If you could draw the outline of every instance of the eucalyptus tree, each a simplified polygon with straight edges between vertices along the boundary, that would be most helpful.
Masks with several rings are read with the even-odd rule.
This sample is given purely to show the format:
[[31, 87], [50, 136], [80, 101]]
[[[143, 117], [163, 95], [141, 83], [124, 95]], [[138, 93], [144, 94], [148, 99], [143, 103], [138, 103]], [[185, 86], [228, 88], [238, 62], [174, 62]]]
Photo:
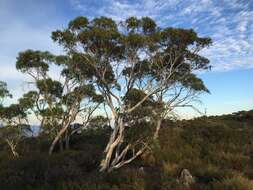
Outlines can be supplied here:
[[25, 137], [31, 132], [31, 129], [29, 123], [27, 119], [26, 108], [22, 106], [19, 102], [15, 104], [5, 105], [3, 105], [4, 98], [11, 97], [13, 96], [10, 93], [7, 88], [7, 84], [4, 82], [0, 82], [0, 96], [1, 100], [0, 107], [0, 120], [1, 124], [0, 133], [1, 140], [3, 140], [9, 147], [14, 157], [18, 157], [20, 155], [17, 151], [17, 147], [20, 141]]
[[7, 88], [7, 84], [5, 82], [1, 81], [0, 82], [0, 106], [4, 106], [2, 105], [4, 100], [4, 99], [8, 97], [12, 97], [12, 96], [8, 90]]
[[[79, 116], [86, 115], [92, 115], [104, 98], [100, 95], [96, 94], [94, 87], [82, 74], [82, 76], [77, 72], [73, 72], [75, 64], [79, 64], [79, 56], [56, 56], [48, 52], [28, 50], [20, 52], [18, 58], [17, 56], [16, 68], [23, 73], [30, 75], [33, 80], [32, 82], [34, 85], [36, 90], [27, 92], [21, 99], [20, 101], [30, 109], [40, 122], [42, 132], [48, 134], [52, 139], [52, 143], [49, 149], [49, 154], [52, 154], [58, 141], [62, 149], [65, 141], [65, 148], [69, 149], [69, 138], [71, 133], [70, 128], [72, 123], [77, 120]], [[50, 65], [55, 64], [60, 70], [60, 80], [54, 80], [49, 73]]]
[[18, 154], [17, 148], [20, 142], [25, 138], [29, 136], [32, 132], [31, 128], [27, 119], [27, 115], [19, 104], [12, 104], [12, 105], [5, 107], [2, 108], [0, 112], [2, 122], [2, 126], [0, 129], [0, 136], [3, 141], [8, 145], [14, 157], [19, 157], [19, 152]]
[[191, 29], [184, 29], [167, 27], [161, 28], [150, 18], [144, 17], [140, 19], [131, 17], [119, 23], [109, 18], [101, 17], [90, 20], [84, 17], [79, 17], [69, 22], [69, 26], [62, 30], [58, 30], [52, 33], [52, 37], [54, 41], [59, 43], [65, 50], [67, 55], [71, 57], [79, 57], [78, 62], [73, 63], [76, 72], [85, 78], [89, 78], [93, 85], [96, 91], [103, 95], [107, 106], [105, 110], [110, 110], [113, 130], [104, 152], [104, 158], [101, 162], [101, 166], [100, 171], [111, 171], [131, 162], [147, 150], [154, 139], [157, 139], [162, 119], [169, 117], [175, 108], [189, 106], [194, 108], [191, 102], [196, 99], [197, 95], [202, 92], [208, 92], [201, 79], [196, 76], [195, 72], [201, 70], [206, 70], [210, 68], [208, 59], [198, 53], [203, 49], [211, 44], [211, 38], [200, 37]]

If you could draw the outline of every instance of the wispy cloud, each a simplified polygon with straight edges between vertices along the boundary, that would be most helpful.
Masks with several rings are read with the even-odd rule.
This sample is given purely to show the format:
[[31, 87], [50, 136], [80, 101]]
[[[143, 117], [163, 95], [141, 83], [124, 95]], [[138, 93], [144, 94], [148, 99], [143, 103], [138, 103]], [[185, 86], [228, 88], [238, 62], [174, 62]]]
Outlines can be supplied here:
[[187, 0], [144, 0], [140, 1], [124, 0], [103, 0], [99, 1], [83, 0], [70, 0], [73, 7], [81, 13], [90, 17], [105, 15], [111, 17], [118, 21], [130, 16], [135, 16], [139, 17], [144, 16], [149, 16], [157, 20], [158, 23], [163, 26], [171, 26], [189, 28], [194, 28], [201, 36], [210, 36], [214, 42], [212, 46], [201, 53], [209, 57], [215, 71], [222, 71], [253, 68], [253, 61], [250, 60], [253, 58], [253, 32], [253, 2], [244, 0]]

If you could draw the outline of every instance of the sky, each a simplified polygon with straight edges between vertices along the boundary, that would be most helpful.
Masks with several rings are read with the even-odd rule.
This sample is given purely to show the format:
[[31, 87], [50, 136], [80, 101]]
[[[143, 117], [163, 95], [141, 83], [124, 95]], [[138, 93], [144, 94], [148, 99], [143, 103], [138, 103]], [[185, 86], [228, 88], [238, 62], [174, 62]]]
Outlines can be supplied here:
[[[184, 28], [192, 28], [202, 37], [211, 37], [214, 45], [200, 52], [210, 60], [212, 66], [212, 70], [208, 72], [198, 74], [203, 80], [211, 93], [202, 95], [200, 99], [202, 103], [199, 105], [201, 109], [206, 111], [208, 115], [217, 115], [235, 112], [236, 111], [253, 109], [253, 90], [252, 86], [253, 80], [253, 0], [0, 0], [0, 45], [1, 49], [0, 54], [0, 81], [6, 81], [15, 100], [27, 89], [26, 82], [30, 80], [15, 70], [15, 63], [18, 52], [28, 49], [41, 50], [47, 50], [57, 54], [61, 54], [61, 48], [54, 44], [50, 38], [51, 32], [57, 29], [63, 29], [71, 19], [81, 15], [89, 18], [93, 18], [99, 16], [107, 16], [119, 21], [128, 17], [133, 16], [139, 17], [148, 16], [152, 18], [162, 27], [170, 26]], [[188, 112], [182, 113], [187, 117]]]

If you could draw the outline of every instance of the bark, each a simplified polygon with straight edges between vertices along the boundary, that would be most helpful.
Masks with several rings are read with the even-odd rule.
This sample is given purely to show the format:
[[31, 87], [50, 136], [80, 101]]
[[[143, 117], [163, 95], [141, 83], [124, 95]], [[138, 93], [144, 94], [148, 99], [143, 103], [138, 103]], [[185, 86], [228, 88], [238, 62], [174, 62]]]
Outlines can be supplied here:
[[[105, 150], [105, 158], [101, 161], [100, 168], [100, 172], [106, 172], [104, 171], [110, 172], [123, 166], [131, 162], [137, 158], [139, 156], [146, 150], [146, 146], [145, 146], [141, 148], [136, 152], [134, 150], [134, 146], [130, 143], [129, 143], [123, 147], [122, 148], [122, 144], [124, 141], [124, 129], [125, 129], [123, 120], [121, 117], [116, 124], [118, 125], [116, 125]], [[130, 150], [132, 150], [132, 154], [133, 153], [131, 157], [126, 159], [125, 157]]]
[[73, 112], [69, 119], [64, 122], [63, 121], [63, 126], [59, 132], [58, 132], [51, 145], [49, 149], [49, 155], [51, 155], [52, 154], [55, 147], [57, 143], [62, 137], [66, 131], [69, 127], [71, 123], [75, 119], [77, 112], [74, 113]]
[[159, 136], [159, 132], [161, 127], [162, 120], [160, 117], [157, 122], [156, 128], [153, 138], [155, 140], [157, 140]]
[[142, 148], [130, 158], [126, 160], [124, 160], [124, 159], [119, 162], [108, 169], [109, 172], [113, 171], [115, 169], [121, 168], [123, 166], [127, 164], [128, 164], [134, 160], [146, 151], [146, 147], [144, 147]]
[[[124, 140], [124, 130], [125, 126], [124, 125], [123, 116], [121, 115], [116, 114], [116, 113], [110, 100], [109, 98], [108, 103], [108, 104], [111, 109], [116, 122], [115, 123], [113, 132], [111, 135], [110, 139], [104, 152], [105, 154], [105, 158], [101, 161], [100, 166], [100, 172], [107, 171], [109, 172], [131, 162], [137, 158], [139, 156], [146, 150], [146, 146], [140, 148], [137, 152], [133, 151], [133, 155], [129, 158], [125, 160], [125, 155], [129, 152], [130, 148], [133, 145], [129, 144], [125, 145], [125, 147], [121, 147]], [[154, 90], [149, 94], [144, 97], [144, 98], [131, 108], [126, 111], [123, 106], [122, 108], [121, 106], [121, 112], [119, 113], [125, 113], [129, 114], [130, 113], [139, 107], [146, 99], [159, 90], [159, 88], [157, 88]], [[161, 121], [160, 120], [153, 138], [157, 138], [161, 123]]]
[[[146, 151], [147, 147], [146, 145], [141, 148], [137, 151], [133, 151], [133, 153], [131, 157], [126, 159], [125, 157], [127, 153], [133, 149], [133, 145], [129, 143], [123, 147], [122, 148], [122, 144], [124, 141], [124, 123], [122, 118], [119, 118], [115, 123], [115, 127], [105, 150], [105, 158], [101, 161], [100, 166], [100, 172], [108, 171], [109, 172], [115, 169], [117, 169], [131, 162]], [[158, 117], [156, 128], [152, 139], [157, 140], [159, 136], [159, 132], [161, 127], [162, 119]]]
[[52, 154], [55, 147], [57, 143], [61, 138], [62, 136], [65, 132], [69, 126], [70, 125], [70, 121], [62, 128], [61, 129], [56, 136], [53, 141], [49, 149], [49, 155], [51, 155]]
[[122, 118], [118, 118], [115, 123], [115, 127], [105, 150], [105, 158], [101, 161], [100, 166], [100, 170], [101, 172], [105, 171], [109, 169], [112, 161], [114, 160], [113, 155], [115, 152], [115, 151], [121, 143], [123, 140], [123, 133], [124, 129], [123, 120]]
[[[51, 145], [49, 151], [49, 155], [51, 155], [52, 154], [55, 147], [57, 143], [62, 137], [64, 134], [65, 132], [64, 143], [64, 148], [67, 150], [69, 150], [69, 146], [70, 136], [71, 136], [80, 129], [73, 130], [71, 133], [68, 129], [70, 125], [75, 119], [77, 115], [80, 110], [78, 111], [73, 111], [72, 115], [70, 116], [66, 122], [63, 122], [63, 127], [61, 129], [58, 133]], [[95, 110], [96, 110], [99, 105], [98, 103], [97, 106], [96, 105], [93, 109], [92, 108], [88, 114], [87, 121], [85, 122], [87, 126], [91, 116]]]
[[6, 141], [9, 146], [12, 153], [15, 158], [18, 158], [19, 156], [18, 152], [16, 150], [16, 146], [18, 146], [14, 143], [8, 140], [6, 140]]
[[[105, 159], [101, 161], [100, 167], [100, 171], [102, 172], [106, 171], [110, 172], [123, 166], [133, 161], [147, 150], [147, 146], [146, 145], [141, 148], [135, 153], [135, 151], [133, 151], [133, 155], [129, 158], [125, 159], [126, 154], [133, 148], [132, 144], [127, 144], [123, 149], [121, 146], [124, 139], [124, 134], [123, 136], [124, 130], [124, 123], [121, 121], [118, 126], [115, 126], [113, 133], [110, 138], [109, 142], [105, 150]], [[161, 127], [162, 120], [160, 117], [157, 122], [156, 129], [154, 133], [153, 138], [155, 140], [157, 140], [159, 136], [159, 132]]]

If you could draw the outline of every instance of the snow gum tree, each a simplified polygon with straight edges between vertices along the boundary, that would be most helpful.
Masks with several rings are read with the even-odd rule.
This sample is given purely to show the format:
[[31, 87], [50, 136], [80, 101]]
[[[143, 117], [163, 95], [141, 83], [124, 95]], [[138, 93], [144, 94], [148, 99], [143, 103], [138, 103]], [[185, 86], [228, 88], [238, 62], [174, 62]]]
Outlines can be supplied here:
[[[150, 148], [151, 143], [158, 138], [162, 120], [170, 117], [177, 107], [194, 107], [192, 103], [200, 93], [208, 91], [201, 79], [196, 75], [196, 71], [210, 69], [209, 60], [201, 55], [200, 51], [211, 44], [211, 38], [199, 37], [194, 30], [166, 27], [158, 27], [154, 20], [148, 17], [139, 18], [131, 17], [118, 23], [108, 17], [101, 17], [90, 20], [85, 17], [78, 17], [68, 23], [65, 29], [54, 31], [51, 38], [64, 48], [66, 54], [62, 56], [55, 56], [47, 52], [34, 51], [30, 50], [20, 53], [17, 62], [17, 69], [30, 75], [33, 79], [37, 90], [25, 95], [26, 99], [33, 100], [31, 104], [35, 112], [40, 118], [42, 127], [48, 127], [54, 137], [49, 153], [52, 153], [55, 144], [66, 134], [70, 124], [74, 121], [78, 113], [92, 107], [89, 111], [104, 100], [106, 106], [104, 110], [111, 117], [112, 132], [104, 152], [104, 156], [100, 165], [100, 171], [111, 171], [131, 162]], [[56, 81], [49, 77], [48, 72], [50, 63], [58, 65], [62, 69], [61, 76], [63, 77], [62, 81]], [[88, 103], [82, 109], [82, 102]], [[84, 101], [87, 99], [92, 101]]]
[[27, 117], [26, 107], [19, 101], [17, 103], [8, 105], [4, 105], [3, 103], [6, 98], [11, 98], [12, 96], [8, 90], [7, 88], [7, 84], [4, 82], [0, 81], [0, 120], [1, 124], [0, 129], [0, 139], [4, 141], [8, 146], [14, 158], [19, 157], [19, 154], [17, 150], [17, 147], [21, 140], [31, 133], [31, 130]]
[[78, 56], [80, 60], [79, 64], [76, 64], [76, 70], [80, 71], [81, 75], [90, 79], [95, 88], [104, 98], [111, 117], [113, 130], [108, 143], [104, 151], [104, 158], [101, 162], [100, 167], [100, 171], [111, 171], [131, 162], [149, 148], [150, 143], [158, 137], [162, 120], [170, 115], [176, 107], [190, 107], [194, 108], [191, 102], [196, 99], [197, 95], [202, 92], [208, 92], [201, 79], [196, 76], [195, 71], [201, 70], [205, 70], [210, 68], [208, 59], [198, 53], [203, 49], [211, 44], [211, 38], [200, 37], [191, 29], [185, 29], [166, 27], [161, 29], [151, 18], [145, 17], [140, 19], [132, 17], [118, 23], [109, 18], [101, 17], [90, 20], [84, 17], [78, 17], [71, 21], [66, 29], [56, 31], [52, 33], [52, 39], [61, 45], [69, 56]]
[[[27, 50], [23, 52], [20, 52], [18, 58], [17, 56], [16, 68], [23, 73], [28, 74], [33, 80], [30, 82], [34, 85], [35, 90], [27, 92], [20, 100], [23, 105], [35, 115], [40, 123], [41, 133], [47, 134], [52, 141], [52, 143], [49, 149], [49, 155], [53, 152], [57, 143], [59, 143], [61, 149], [69, 149], [69, 139], [73, 132], [70, 127], [72, 123], [76, 121], [79, 116], [85, 115], [86, 120], [82, 122], [86, 123], [96, 109], [103, 101], [103, 97], [95, 92], [93, 84], [82, 74], [82, 75], [75, 69], [76, 65], [80, 64], [80, 58], [78, 55], [66, 56], [56, 56], [48, 52]], [[52, 64], [60, 70], [59, 79], [57, 80], [53, 79], [49, 73], [49, 69]]]

